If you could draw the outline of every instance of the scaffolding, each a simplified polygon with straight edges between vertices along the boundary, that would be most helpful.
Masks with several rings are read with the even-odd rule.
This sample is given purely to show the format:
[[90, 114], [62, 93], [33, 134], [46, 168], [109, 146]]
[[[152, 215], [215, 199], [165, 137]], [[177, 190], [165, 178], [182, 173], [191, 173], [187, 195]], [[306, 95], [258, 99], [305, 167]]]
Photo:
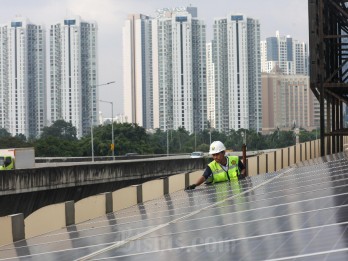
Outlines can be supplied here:
[[310, 74], [310, 87], [320, 104], [320, 125], [321, 155], [323, 156], [325, 152], [325, 148], [332, 153], [343, 151], [343, 137], [348, 135], [348, 130], [345, 125], [344, 114], [344, 110], [348, 101], [348, 11], [348, 1], [336, 0], [308, 0], [309, 20]]

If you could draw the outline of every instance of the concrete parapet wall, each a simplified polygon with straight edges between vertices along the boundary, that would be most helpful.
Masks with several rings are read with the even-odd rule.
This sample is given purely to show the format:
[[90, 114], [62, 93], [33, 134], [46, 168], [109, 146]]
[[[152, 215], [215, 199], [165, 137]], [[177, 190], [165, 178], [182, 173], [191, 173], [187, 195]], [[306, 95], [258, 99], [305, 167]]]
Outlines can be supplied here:
[[79, 201], [75, 203], [75, 221], [76, 223], [80, 223], [101, 216], [105, 215], [107, 213], [106, 208], [107, 203], [106, 202], [106, 193], [88, 197]]
[[188, 158], [170, 159], [157, 158], [156, 160], [135, 160], [131, 162], [96, 162], [89, 164], [66, 166], [44, 167], [32, 169], [22, 170], [2, 171], [0, 178], [0, 195], [6, 195], [63, 188], [90, 185], [119, 181], [126, 181], [162, 177], [205, 168], [205, 159], [192, 159]]
[[28, 238], [43, 234], [48, 232], [62, 228], [66, 226], [65, 217], [66, 216], [65, 211], [65, 202], [60, 204], [56, 204], [47, 206], [40, 209], [36, 211], [30, 215], [24, 220], [25, 228], [25, 234], [26, 238]]
[[258, 169], [258, 173], [261, 174], [267, 173], [267, 158], [266, 154], [263, 154], [259, 156], [258, 160], [258, 164], [259, 168]]
[[257, 157], [250, 157], [252, 158], [247, 158], [247, 175], [250, 176], [254, 176], [258, 174], [257, 171]]
[[177, 174], [179, 175], [175, 175], [168, 177], [168, 182], [169, 186], [168, 191], [169, 194], [183, 189], [185, 188], [185, 178], [186, 174]]
[[164, 190], [163, 179], [157, 179], [159, 180], [154, 180], [146, 182], [142, 184], [142, 202], [148, 201], [154, 199], [161, 197], [164, 195]]
[[276, 153], [276, 171], [277, 171], [281, 169], [282, 169], [282, 150], [277, 150]]
[[289, 152], [288, 159], [289, 157], [288, 166], [294, 165], [292, 164], [295, 164], [297, 155], [298, 154], [300, 154], [300, 146], [296, 146], [298, 145], [289, 147], [288, 154]]
[[295, 162], [300, 162], [301, 160], [301, 148], [300, 144], [297, 144], [295, 147], [295, 152], [296, 156], [295, 158]]
[[[305, 143], [306, 149], [306, 160], [308, 160], [312, 158], [311, 154], [312, 156], [314, 152], [315, 151], [311, 151], [311, 142], [307, 142]], [[313, 157], [314, 159], [314, 156]]]
[[202, 176], [203, 172], [204, 171], [194, 171], [196, 172], [189, 173], [189, 184], [186, 184], [187, 186], [194, 183]]
[[126, 208], [130, 207], [137, 204], [137, 190], [136, 186], [131, 186], [129, 187], [123, 188], [112, 192], [113, 202], [113, 210], [116, 211]]
[[270, 152], [272, 153], [268, 153], [266, 154], [267, 160], [267, 172], [274, 172], [275, 170], [276, 165], [274, 164], [276, 164], [275, 159], [275, 152]]
[[266, 154], [262, 154], [252, 157], [247, 158], [247, 171], [249, 176], [259, 175], [267, 172], [271, 172], [278, 171], [282, 169], [303, 161], [313, 159], [319, 157], [320, 147], [320, 140], [312, 141], [280, 149]]

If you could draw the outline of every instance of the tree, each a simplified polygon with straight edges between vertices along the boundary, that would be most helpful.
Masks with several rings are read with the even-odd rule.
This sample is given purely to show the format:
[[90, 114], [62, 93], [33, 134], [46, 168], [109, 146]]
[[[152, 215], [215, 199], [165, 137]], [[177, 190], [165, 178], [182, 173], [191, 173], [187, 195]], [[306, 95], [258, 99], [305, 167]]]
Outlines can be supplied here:
[[36, 156], [41, 157], [74, 157], [81, 156], [82, 154], [82, 150], [80, 149], [78, 141], [73, 141], [66, 139], [62, 139], [58, 137], [50, 136], [46, 136], [48, 137], [42, 138], [40, 139], [35, 142], [35, 150]]
[[[123, 155], [130, 152], [135, 152], [141, 154], [153, 154], [156, 147], [151, 145], [154, 144], [154, 140], [150, 139], [150, 135], [146, 133], [145, 129], [136, 124], [126, 123], [114, 123], [114, 129], [115, 151], [115, 155]], [[112, 150], [111, 152], [110, 146], [112, 138], [111, 131], [111, 124], [107, 125], [101, 125], [94, 128], [94, 155], [99, 156], [103, 156], [112, 155]], [[91, 156], [91, 140], [89, 136], [86, 136], [81, 139], [79, 143], [82, 150], [83, 156]]]
[[2, 128], [0, 128], [0, 138], [5, 137], [6, 138], [7, 137], [11, 137], [11, 135], [6, 129]]
[[16, 136], [15, 137], [20, 140], [24, 142], [27, 140], [26, 136], [23, 134], [16, 134]]
[[67, 122], [63, 120], [56, 120], [52, 125], [48, 127], [44, 127], [42, 132], [41, 137], [42, 138], [54, 137], [66, 140], [77, 140], [77, 135], [76, 128], [69, 122]]
[[300, 142], [301, 143], [313, 140], [315, 140], [316, 136], [316, 132], [315, 131], [317, 130], [315, 130], [311, 132], [309, 132], [305, 130], [301, 130], [299, 134], [299, 138]]
[[17, 137], [13, 137], [9, 136], [11, 137], [1, 137], [0, 140], [0, 149], [15, 148], [29, 147], [33, 146], [32, 144], [28, 143]]

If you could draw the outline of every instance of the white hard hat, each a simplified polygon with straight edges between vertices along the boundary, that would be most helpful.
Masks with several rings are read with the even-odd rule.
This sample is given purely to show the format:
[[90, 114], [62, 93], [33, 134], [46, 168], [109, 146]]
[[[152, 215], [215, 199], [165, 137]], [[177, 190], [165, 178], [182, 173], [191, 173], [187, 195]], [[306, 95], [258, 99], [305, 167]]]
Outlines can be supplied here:
[[221, 141], [214, 141], [212, 144], [211, 142], [209, 154], [215, 154], [226, 150], [225, 146], [224, 145]]

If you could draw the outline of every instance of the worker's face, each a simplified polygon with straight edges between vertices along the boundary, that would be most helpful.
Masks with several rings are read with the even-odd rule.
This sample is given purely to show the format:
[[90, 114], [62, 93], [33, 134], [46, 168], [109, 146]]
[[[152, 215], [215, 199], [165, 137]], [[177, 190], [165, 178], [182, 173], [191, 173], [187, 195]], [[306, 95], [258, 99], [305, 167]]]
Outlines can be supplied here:
[[225, 165], [226, 163], [225, 152], [223, 151], [215, 154], [212, 154], [213, 159], [220, 164], [221, 164]]

